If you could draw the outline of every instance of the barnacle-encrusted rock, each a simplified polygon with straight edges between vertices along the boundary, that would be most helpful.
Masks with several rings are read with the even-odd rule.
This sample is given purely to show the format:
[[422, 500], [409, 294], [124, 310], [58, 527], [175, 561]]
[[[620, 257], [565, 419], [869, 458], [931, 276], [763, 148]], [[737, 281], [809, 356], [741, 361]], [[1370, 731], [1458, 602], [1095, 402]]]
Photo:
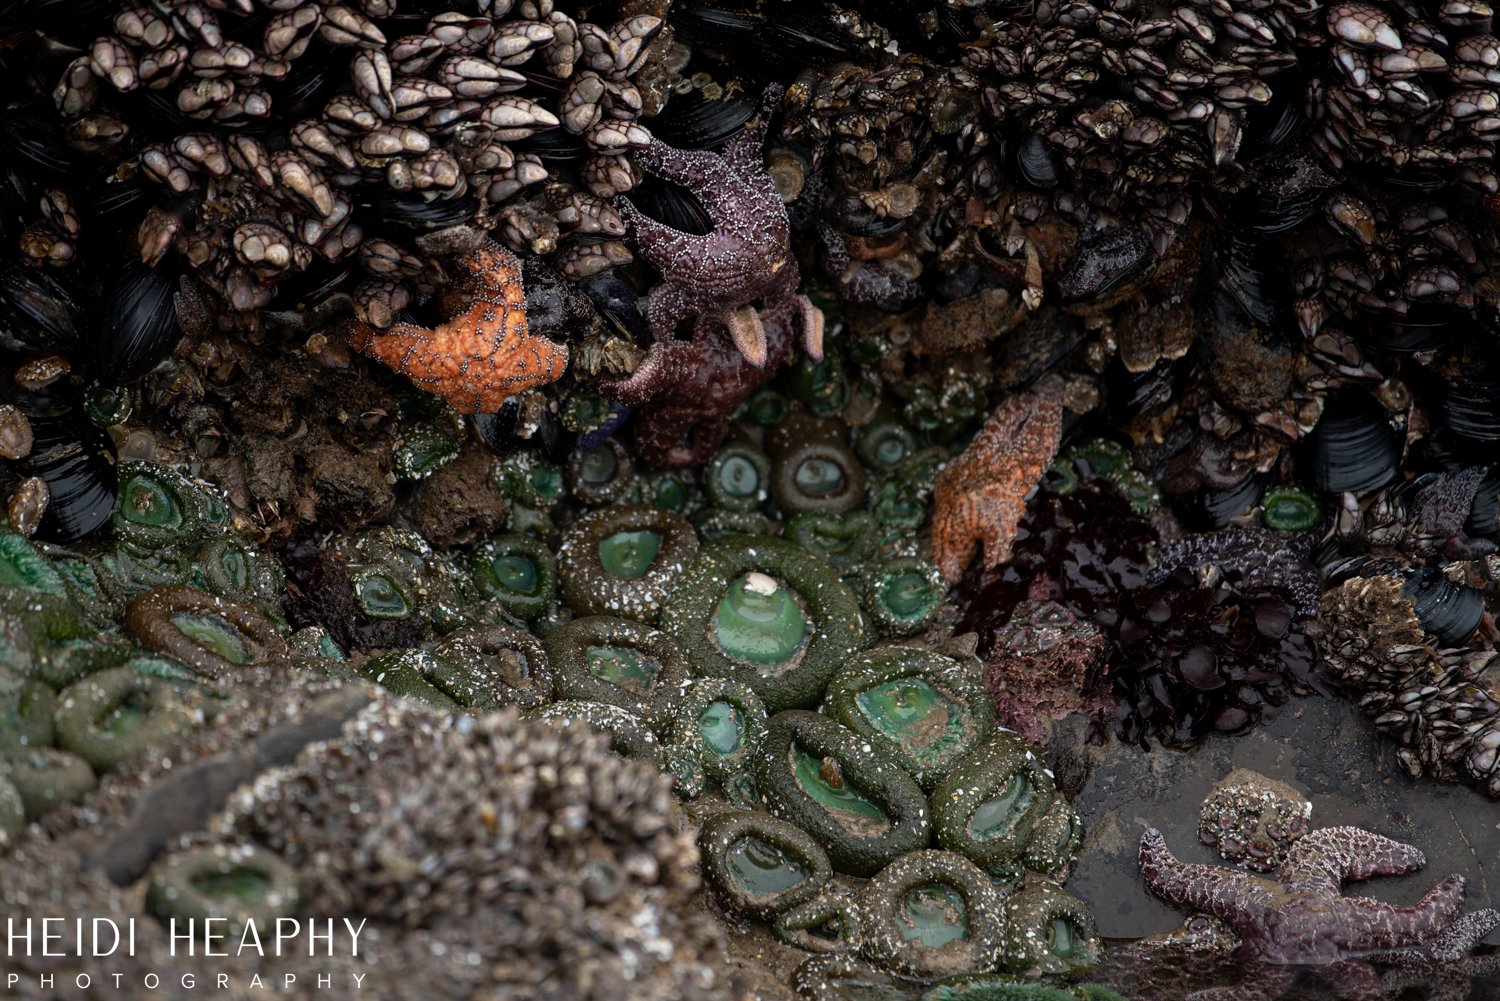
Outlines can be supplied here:
[[1493, 797], [1500, 796], [1500, 699], [1496, 686], [1497, 654], [1491, 649], [1441, 649], [1424, 630], [1404, 579], [1391, 573], [1354, 578], [1324, 593], [1319, 613], [1325, 630], [1319, 643], [1333, 679], [1359, 695], [1361, 707], [1379, 729], [1402, 744], [1396, 754], [1411, 775], [1429, 773], [1441, 779], [1471, 782]]
[[1249, 770], [1236, 769], [1214, 786], [1201, 807], [1198, 831], [1200, 841], [1213, 847], [1225, 860], [1259, 872], [1274, 871], [1285, 862], [1290, 847], [1310, 830], [1312, 803], [1286, 784]]
[[448, 718], [404, 703], [380, 702], [349, 722], [338, 739], [309, 748], [293, 765], [236, 796], [205, 840], [228, 846], [250, 838], [276, 852], [297, 871], [308, 906], [331, 913], [360, 913], [377, 924], [424, 929], [460, 949], [488, 957], [473, 987], [504, 992], [513, 983], [575, 997], [711, 998], [724, 989], [714, 953], [718, 940], [688, 909], [698, 881], [690, 869], [697, 856], [690, 832], [678, 832], [671, 817], [670, 781], [652, 768], [607, 754], [603, 738], [550, 724], [520, 724], [512, 711], [477, 718]]

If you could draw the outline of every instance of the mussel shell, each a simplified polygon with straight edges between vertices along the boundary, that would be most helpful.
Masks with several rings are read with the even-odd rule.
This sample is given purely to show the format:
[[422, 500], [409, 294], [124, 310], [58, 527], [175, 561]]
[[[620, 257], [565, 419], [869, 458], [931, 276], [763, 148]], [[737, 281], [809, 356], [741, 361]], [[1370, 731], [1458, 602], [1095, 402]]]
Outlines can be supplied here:
[[695, 87], [684, 92], [672, 92], [663, 111], [645, 123], [654, 136], [672, 146], [683, 149], [717, 149], [744, 130], [747, 123], [756, 115], [759, 105], [759, 88], [739, 80], [732, 80], [719, 89], [719, 97], [705, 96], [702, 88]]
[[851, 33], [836, 22], [821, 4], [777, 3], [767, 12], [728, 9], [729, 5], [715, 2], [672, 7], [672, 27], [686, 40], [740, 52], [748, 47], [765, 60], [778, 67], [801, 69], [848, 58], [859, 43]]
[[1285, 80], [1279, 84], [1273, 84], [1273, 99], [1266, 105], [1253, 105], [1247, 109], [1241, 145], [1242, 155], [1274, 149], [1292, 137], [1304, 122], [1300, 100], [1293, 96], [1303, 93], [1303, 82], [1296, 80]]
[[707, 210], [695, 195], [685, 187], [663, 179], [648, 175], [626, 197], [643, 213], [652, 219], [685, 233], [701, 236], [713, 232], [714, 224]]
[[1198, 531], [1211, 531], [1223, 528], [1238, 516], [1248, 511], [1258, 503], [1265, 489], [1266, 478], [1252, 471], [1238, 483], [1226, 489], [1215, 490], [1206, 489], [1172, 498], [1173, 507], [1182, 522], [1188, 527]]
[[1500, 449], [1500, 371], [1489, 365], [1448, 381], [1443, 388], [1440, 409], [1445, 423], [1461, 441], [1489, 452]]
[[1058, 186], [1061, 180], [1061, 167], [1058, 159], [1042, 135], [1028, 132], [1014, 143], [1013, 163], [1020, 177], [1028, 184], [1039, 189], [1050, 190]]
[[[150, 190], [138, 175], [127, 179], [106, 178], [86, 189], [84, 197], [97, 221], [107, 221], [110, 226], [122, 232], [134, 233], [148, 206], [157, 203], [171, 211], [173, 201], [161, 197], [160, 191]], [[191, 199], [183, 199], [184, 206], [191, 205]]]
[[561, 129], [551, 128], [538, 131], [524, 139], [510, 144], [515, 149], [532, 153], [545, 162], [567, 162], [582, 159], [589, 151], [581, 138]]
[[380, 226], [396, 233], [423, 233], [470, 223], [480, 206], [473, 195], [467, 192], [456, 197], [427, 199], [420, 195], [399, 193], [382, 184], [361, 190], [353, 195], [354, 200], [361, 212], [360, 218], [370, 230]]
[[13, 351], [68, 351], [81, 346], [84, 326], [84, 312], [75, 295], [52, 274], [14, 264], [0, 265], [0, 347]]
[[1353, 390], [1329, 397], [1320, 420], [1298, 449], [1297, 464], [1303, 479], [1316, 490], [1333, 493], [1348, 492], [1361, 493], [1376, 489], [1390, 482], [1397, 475], [1401, 453], [1401, 434], [1391, 425], [1389, 413], [1366, 392]]
[[17, 402], [31, 424], [34, 439], [31, 453], [17, 465], [25, 475], [41, 477], [47, 484], [50, 499], [37, 530], [38, 538], [65, 543], [75, 542], [108, 523], [114, 507], [117, 483], [111, 443], [103, 431], [87, 420], [77, 402], [57, 396], [28, 396]]
[[1443, 647], [1455, 647], [1464, 643], [1478, 626], [1484, 613], [1483, 594], [1476, 589], [1452, 582], [1437, 567], [1417, 567], [1409, 570], [1403, 592], [1414, 601], [1416, 613], [1424, 628], [1435, 635]]
[[573, 329], [587, 329], [596, 311], [587, 296], [542, 258], [534, 255], [527, 255], [523, 262], [524, 307], [527, 319], [528, 330], [531, 334], [566, 341], [568, 337], [567, 331]]
[[321, 111], [338, 86], [343, 82], [340, 76], [329, 72], [330, 67], [322, 65], [306, 65], [314, 60], [302, 60], [297, 65], [297, 72], [291, 74], [280, 84], [269, 89], [275, 111], [274, 118], [281, 122], [290, 122], [302, 117], [317, 116]]
[[127, 381], [150, 371], [171, 349], [180, 337], [173, 296], [178, 291], [176, 259], [170, 256], [153, 269], [133, 258], [125, 261], [104, 291], [101, 337], [87, 362], [98, 377], [117, 382]]
[[79, 152], [69, 145], [64, 129], [55, 117], [32, 111], [12, 111], [0, 117], [0, 139], [5, 145], [7, 163], [33, 183], [47, 185], [78, 174], [87, 169], [87, 163]]
[[469, 417], [470, 425], [481, 442], [494, 454], [502, 456], [507, 455], [516, 448], [518, 441], [515, 435], [520, 416], [520, 407], [516, 397], [508, 397], [496, 412], [475, 414]]
[[827, 214], [830, 221], [840, 233], [850, 236], [881, 238], [892, 236], [906, 227], [908, 220], [878, 213], [855, 192], [845, 192], [830, 200]]
[[1073, 302], [1099, 297], [1113, 290], [1148, 267], [1154, 258], [1152, 241], [1143, 229], [1130, 226], [1121, 226], [1081, 235], [1075, 252], [1058, 281], [1058, 291], [1064, 301]]
[[558, 417], [549, 410], [544, 411], [537, 427], [529, 439], [520, 439], [516, 435], [521, 415], [519, 404], [515, 396], [507, 399], [496, 413], [472, 415], [469, 419], [470, 425], [483, 444], [496, 455], [506, 456], [524, 444], [534, 448], [550, 461], [563, 462], [573, 450], [578, 436], [567, 430]]
[[7, 5], [7, 20], [14, 18], [28, 28], [39, 28], [52, 38], [86, 48], [93, 38], [110, 31], [110, 20], [116, 11], [118, 5], [110, 0], [26, 0], [22, 3]]
[[1491, 468], [1478, 487], [1472, 502], [1469, 516], [1465, 524], [1465, 531], [1470, 535], [1500, 540], [1500, 469]]
[[1105, 373], [1106, 397], [1110, 413], [1120, 420], [1130, 420], [1153, 407], [1164, 405], [1175, 395], [1183, 365], [1181, 359], [1159, 359], [1151, 368], [1141, 372], [1130, 372], [1117, 357], [1112, 358]]
[[1464, 331], [1467, 318], [1465, 311], [1453, 305], [1441, 304], [1414, 305], [1406, 316], [1398, 318], [1373, 318], [1360, 335], [1360, 340], [1389, 353], [1406, 354], [1436, 350], [1451, 342]]
[[1217, 273], [1213, 302], [1214, 308], [1237, 307], [1249, 320], [1262, 327], [1271, 327], [1276, 324], [1280, 297], [1278, 293], [1284, 292], [1274, 276], [1285, 272], [1276, 268], [1273, 253], [1265, 242], [1254, 238], [1231, 233], [1215, 238], [1212, 249]]
[[648, 347], [653, 340], [640, 305], [640, 293], [622, 269], [612, 269], [578, 281], [576, 285], [591, 301], [596, 312], [618, 331], [626, 335], [639, 346]]

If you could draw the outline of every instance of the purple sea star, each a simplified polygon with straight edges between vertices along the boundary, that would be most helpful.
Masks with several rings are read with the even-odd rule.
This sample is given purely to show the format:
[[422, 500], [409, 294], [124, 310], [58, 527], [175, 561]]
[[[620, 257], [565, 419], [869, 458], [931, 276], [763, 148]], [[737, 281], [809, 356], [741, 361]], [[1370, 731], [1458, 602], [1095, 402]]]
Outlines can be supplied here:
[[1158, 586], [1181, 568], [1195, 573], [1200, 567], [1214, 566], [1239, 576], [1243, 588], [1280, 588], [1292, 598], [1299, 617], [1316, 617], [1321, 588], [1318, 571], [1308, 558], [1317, 535], [1309, 532], [1287, 539], [1274, 533], [1255, 529], [1239, 528], [1185, 537], [1163, 547], [1153, 564], [1147, 582]]
[[707, 328], [722, 326], [748, 361], [759, 368], [769, 360], [760, 310], [795, 304], [805, 351], [815, 360], [822, 360], [823, 316], [807, 297], [796, 294], [800, 274], [791, 250], [788, 214], [762, 161], [761, 149], [770, 116], [784, 89], [775, 85], [765, 91], [757, 125], [742, 132], [727, 144], [722, 155], [702, 150], [678, 150], [657, 140], [635, 157], [646, 171], [685, 187], [702, 203], [714, 226], [705, 236], [685, 233], [646, 216], [624, 197], [614, 203], [630, 227], [640, 254], [660, 272], [664, 280], [646, 296], [646, 315], [657, 345], [671, 342], [679, 322], [695, 319], [694, 337], [702, 336]]
[[639, 407], [634, 427], [635, 441], [641, 457], [654, 464], [669, 466], [703, 465], [721, 445], [731, 415], [792, 353], [797, 320], [795, 306], [785, 301], [763, 312], [767, 365], [754, 365], [737, 349], [727, 328], [720, 323], [701, 323], [693, 340], [660, 340], [628, 379], [600, 384], [600, 392], [631, 407]]
[[1500, 919], [1494, 912], [1481, 911], [1461, 919], [1465, 881], [1457, 873], [1444, 880], [1415, 905], [1405, 906], [1341, 894], [1342, 881], [1411, 873], [1426, 863], [1423, 854], [1414, 847], [1352, 826], [1317, 829], [1294, 842], [1273, 878], [1260, 877], [1232, 867], [1183, 863], [1173, 856], [1160, 832], [1152, 827], [1142, 835], [1138, 864], [1150, 890], [1172, 903], [1203, 911], [1228, 923], [1239, 936], [1246, 958], [1275, 965], [1323, 965], [1366, 956], [1399, 952], [1436, 961], [1462, 951], [1483, 935], [1479, 928]]

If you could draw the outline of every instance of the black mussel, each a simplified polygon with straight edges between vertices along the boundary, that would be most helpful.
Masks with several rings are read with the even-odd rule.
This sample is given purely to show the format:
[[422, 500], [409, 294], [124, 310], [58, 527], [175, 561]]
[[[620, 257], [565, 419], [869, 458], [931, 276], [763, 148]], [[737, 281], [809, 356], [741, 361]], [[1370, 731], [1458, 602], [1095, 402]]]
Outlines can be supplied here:
[[432, 198], [417, 194], [399, 193], [382, 184], [355, 192], [353, 198], [369, 228], [373, 229], [379, 224], [396, 233], [419, 233], [433, 231], [470, 223], [479, 207], [473, 195], [468, 193], [448, 198]]
[[497, 412], [487, 414], [483, 413], [471, 415], [469, 421], [474, 431], [482, 443], [494, 454], [504, 456], [513, 451], [518, 443], [515, 433], [519, 425], [520, 417], [520, 404], [515, 396], [506, 398]]
[[538, 421], [537, 426], [530, 439], [533, 447], [545, 458], [554, 463], [563, 463], [575, 452], [578, 435], [566, 428], [558, 415], [550, 409], [543, 411]]
[[328, 72], [328, 67], [323, 65], [304, 65], [314, 60], [299, 61], [297, 72], [291, 74], [278, 86], [270, 89], [277, 120], [288, 123], [302, 117], [319, 115], [326, 104], [342, 81], [338, 74]]
[[1117, 357], [1112, 358], [1105, 372], [1106, 399], [1111, 414], [1121, 420], [1129, 420], [1151, 408], [1163, 405], [1174, 397], [1183, 366], [1182, 359], [1159, 359], [1151, 368], [1141, 372], [1130, 372]]
[[354, 274], [357, 266], [353, 258], [337, 262], [329, 262], [320, 256], [315, 256], [307, 268], [289, 274], [276, 283], [274, 301], [276, 309], [291, 309], [295, 307], [312, 307], [322, 303], [337, 291], [351, 287], [350, 276]]
[[566, 428], [558, 417], [549, 410], [543, 410], [536, 420], [536, 426], [527, 440], [519, 437], [524, 416], [521, 405], [515, 396], [507, 399], [496, 413], [471, 415], [470, 424], [478, 437], [491, 452], [500, 456], [508, 455], [521, 445], [529, 445], [550, 461], [561, 462], [572, 452], [578, 436]]
[[1416, 613], [1424, 628], [1435, 635], [1443, 647], [1454, 647], [1464, 643], [1478, 626], [1485, 610], [1481, 591], [1450, 581], [1437, 567], [1415, 567], [1407, 569], [1404, 593], [1414, 601]]
[[641, 347], [649, 347], [652, 338], [640, 305], [640, 294], [623, 269], [612, 269], [578, 281], [574, 283], [591, 301], [596, 312], [619, 332]]
[[116, 12], [117, 4], [109, 0], [26, 0], [21, 3], [7, 4], [4, 12], [5, 20], [21, 24], [27, 29], [40, 29], [53, 39], [68, 42], [85, 49], [93, 39], [110, 31], [111, 19]]
[[1474, 366], [1458, 377], [1450, 380], [1443, 386], [1440, 409], [1445, 423], [1463, 443], [1487, 452], [1500, 448], [1500, 370], [1493, 366]]
[[126, 179], [110, 176], [85, 189], [84, 200], [96, 222], [106, 222], [114, 231], [134, 233], [148, 206], [158, 203], [171, 212], [174, 202], [162, 197], [160, 189], [149, 186], [137, 175]]
[[1259, 502], [1265, 487], [1265, 477], [1251, 471], [1238, 483], [1225, 489], [1206, 489], [1173, 498], [1173, 506], [1184, 525], [1197, 531], [1214, 531], [1225, 527], [1235, 518], [1248, 512]]
[[1089, 332], [1078, 318], [1050, 304], [1044, 304], [1027, 323], [1028, 337], [1002, 337], [993, 342], [994, 372], [998, 380], [997, 387], [1008, 392], [1017, 392], [1037, 379], [1088, 340]]
[[528, 331], [532, 334], [562, 341], [570, 340], [566, 331], [587, 328], [592, 321], [595, 311], [590, 299], [541, 257], [529, 255], [523, 260], [523, 283]]
[[1500, 469], [1492, 467], [1477, 488], [1465, 526], [1465, 531], [1471, 535], [1500, 540]]
[[1217, 236], [1211, 245], [1216, 274], [1214, 304], [1216, 308], [1231, 304], [1257, 325], [1270, 327], [1276, 324], [1278, 304], [1285, 292], [1284, 268], [1278, 268], [1272, 251], [1265, 241], [1233, 233], [1227, 233]]
[[37, 537], [63, 543], [75, 542], [107, 523], [114, 507], [117, 486], [113, 451], [108, 436], [84, 416], [80, 400], [64, 391], [49, 391], [21, 396], [17, 403], [31, 425], [33, 442], [30, 454], [16, 465], [24, 475], [40, 477], [48, 486], [48, 504], [37, 531]]
[[1121, 225], [1112, 228], [1086, 227], [1080, 234], [1075, 252], [1058, 282], [1058, 290], [1064, 301], [1074, 302], [1098, 297], [1114, 289], [1146, 268], [1153, 258], [1152, 240], [1145, 230], [1135, 226]]
[[1021, 178], [1028, 184], [1036, 188], [1047, 190], [1055, 188], [1061, 181], [1061, 169], [1058, 159], [1042, 135], [1035, 133], [1027, 133], [1015, 142], [1013, 156], [1015, 167]]
[[687, 149], [716, 149], [741, 132], [758, 111], [760, 98], [760, 87], [737, 79], [732, 79], [724, 84], [711, 83], [707, 86], [672, 92], [662, 112], [645, 123], [657, 138], [676, 148]]
[[0, 346], [11, 351], [68, 351], [80, 347], [84, 326], [84, 312], [75, 295], [51, 274], [15, 264], [0, 265]]
[[1331, 493], [1346, 492], [1362, 493], [1384, 486], [1398, 474], [1402, 436], [1392, 424], [1390, 413], [1367, 393], [1361, 390], [1348, 390], [1329, 397], [1320, 420], [1298, 449], [1297, 462], [1303, 479], [1315, 489]]
[[732, 9], [724, 3], [673, 6], [671, 22], [674, 28], [686, 40], [739, 52], [748, 47], [775, 66], [796, 69], [845, 59], [860, 43], [822, 7], [789, 0], [758, 9]]
[[854, 192], [846, 192], [832, 199], [828, 207], [827, 217], [841, 234], [848, 236], [880, 238], [894, 235], [905, 227], [907, 220], [888, 215], [881, 215]]
[[100, 338], [86, 362], [96, 374], [116, 382], [127, 381], [149, 372], [171, 349], [180, 337], [173, 297], [178, 290], [179, 269], [175, 265], [176, 257], [168, 257], [155, 267], [149, 267], [134, 259], [127, 259], [104, 290]]
[[1273, 85], [1273, 98], [1265, 105], [1251, 105], [1246, 114], [1241, 149], [1243, 154], [1275, 149], [1292, 137], [1304, 121], [1300, 101], [1294, 96], [1303, 93], [1302, 82], [1289, 80], [1285, 84]]
[[1299, 141], [1267, 155], [1253, 165], [1256, 181], [1239, 200], [1237, 211], [1253, 230], [1264, 233], [1281, 233], [1293, 228], [1316, 214], [1326, 193], [1336, 180], [1310, 148]]
[[683, 186], [649, 174], [626, 196], [642, 213], [659, 222], [685, 233], [701, 236], [713, 232], [714, 224], [707, 210], [693, 193]]
[[1432, 303], [1413, 304], [1406, 315], [1398, 317], [1373, 317], [1360, 333], [1360, 340], [1389, 353], [1408, 354], [1439, 349], [1451, 342], [1465, 330], [1468, 319], [1467, 311], [1452, 304]]
[[81, 173], [88, 165], [86, 159], [68, 143], [66, 133], [56, 117], [32, 111], [16, 111], [0, 116], [0, 139], [5, 145], [7, 163], [35, 184], [48, 185]]
[[547, 128], [535, 132], [524, 140], [517, 141], [513, 145], [515, 149], [532, 153], [544, 161], [553, 162], [564, 162], [582, 159], [589, 152], [587, 146], [580, 137], [561, 129]]

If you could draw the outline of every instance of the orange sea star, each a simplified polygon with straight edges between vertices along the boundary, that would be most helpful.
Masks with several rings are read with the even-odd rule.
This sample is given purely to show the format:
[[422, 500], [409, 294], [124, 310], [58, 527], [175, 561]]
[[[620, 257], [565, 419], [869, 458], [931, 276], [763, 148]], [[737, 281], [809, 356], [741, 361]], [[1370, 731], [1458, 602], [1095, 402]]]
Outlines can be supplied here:
[[1062, 407], [1058, 395], [1035, 389], [1007, 398], [962, 453], [944, 467], [935, 484], [932, 542], [933, 559], [949, 582], [957, 582], [978, 544], [983, 544], [985, 568], [992, 568], [1010, 559], [1012, 542], [1025, 508], [1025, 498], [1054, 459], [1061, 437]]
[[457, 305], [450, 320], [431, 330], [406, 323], [396, 323], [383, 333], [359, 321], [352, 324], [349, 336], [350, 345], [409, 377], [420, 388], [440, 396], [462, 413], [494, 413], [509, 396], [559, 379], [568, 363], [568, 348], [543, 337], [528, 335], [520, 263], [513, 253], [488, 240], [456, 261], [463, 272], [444, 295]]

